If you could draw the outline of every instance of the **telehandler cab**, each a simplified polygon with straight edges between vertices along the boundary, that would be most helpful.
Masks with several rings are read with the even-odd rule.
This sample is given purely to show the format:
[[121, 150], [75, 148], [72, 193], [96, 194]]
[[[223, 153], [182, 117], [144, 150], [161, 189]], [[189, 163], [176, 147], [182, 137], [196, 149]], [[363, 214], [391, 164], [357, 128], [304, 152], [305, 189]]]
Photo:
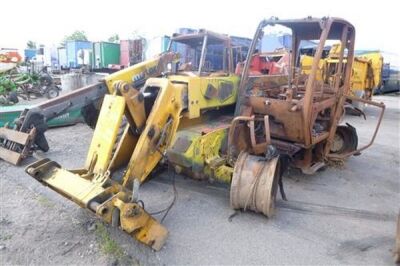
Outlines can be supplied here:
[[[108, 223], [119, 227], [135, 238], [157, 250], [163, 246], [168, 234], [167, 229], [144, 209], [138, 194], [140, 186], [159, 163], [168, 163], [178, 172], [200, 179], [214, 179], [230, 184], [230, 201], [233, 209], [248, 209], [262, 213], [269, 217], [273, 215], [275, 198], [279, 180], [285, 168], [291, 165], [309, 174], [314, 173], [328, 161], [343, 159], [357, 153], [371, 145], [376, 135], [384, 108], [383, 104], [367, 102], [383, 109], [371, 143], [361, 148], [357, 148], [357, 135], [354, 127], [339, 125], [348, 91], [355, 36], [354, 27], [345, 20], [334, 18], [315, 19], [308, 18], [292, 20], [266, 19], [259, 24], [250, 48], [240, 81], [233, 73], [232, 55], [228, 37], [203, 30], [197, 34], [173, 37], [171, 46], [175, 43], [188, 46], [191, 51], [179, 67], [172, 63], [163, 77], [147, 79], [143, 86], [136, 86], [131, 80], [136, 80], [127, 69], [105, 78], [109, 94], [105, 96], [84, 167], [76, 170], [65, 170], [57, 163], [48, 159], [38, 161], [26, 167], [26, 172], [40, 182], [91, 211]], [[292, 54], [288, 75], [249, 75], [250, 61], [263, 34], [263, 28], [278, 26], [290, 29], [293, 37]], [[327, 84], [316, 81], [317, 66], [325, 43], [328, 39], [340, 40], [344, 45], [340, 52], [339, 62], [332, 83]], [[301, 40], [320, 40], [309, 76], [300, 74], [297, 52]], [[207, 63], [207, 54], [217, 44], [225, 44], [218, 69]], [[346, 48], [350, 64], [343, 65], [343, 54]], [[118, 169], [125, 169], [121, 177]]]

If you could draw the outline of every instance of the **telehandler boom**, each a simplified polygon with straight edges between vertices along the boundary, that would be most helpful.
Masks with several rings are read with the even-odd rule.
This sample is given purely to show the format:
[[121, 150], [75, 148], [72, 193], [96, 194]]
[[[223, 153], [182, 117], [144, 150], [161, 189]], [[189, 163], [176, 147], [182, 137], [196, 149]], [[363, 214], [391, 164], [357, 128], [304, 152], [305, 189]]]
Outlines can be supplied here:
[[[107, 84], [107, 80], [90, 85], [37, 105], [33, 108], [29, 109], [25, 109], [17, 120], [15, 128], [4, 127], [0, 128], [0, 158], [10, 163], [17, 165], [35, 149], [39, 149], [46, 152], [50, 149], [45, 135], [48, 127], [46, 122], [51, 119], [68, 112], [69, 110], [80, 109], [86, 123], [90, 126], [94, 128], [96, 124], [99, 109], [106, 93], [113, 93], [114, 88]], [[118, 72], [119, 77], [134, 86], [142, 86], [149, 77], [157, 77], [168, 71], [167, 66], [178, 59], [176, 54], [172, 53], [164, 53], [154, 58], [140, 63]]]

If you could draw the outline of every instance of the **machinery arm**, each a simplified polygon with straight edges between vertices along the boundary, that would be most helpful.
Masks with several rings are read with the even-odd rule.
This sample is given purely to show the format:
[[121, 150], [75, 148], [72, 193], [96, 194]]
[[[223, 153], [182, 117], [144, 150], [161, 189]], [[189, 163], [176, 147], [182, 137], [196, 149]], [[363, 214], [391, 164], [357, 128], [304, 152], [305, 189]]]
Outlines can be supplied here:
[[[149, 77], [159, 77], [172, 70], [173, 63], [178, 59], [177, 54], [170, 52], [166, 52], [152, 59], [137, 64], [108, 76], [102, 81], [66, 94], [60, 97], [42, 103], [33, 108], [24, 110], [16, 122], [16, 126], [13, 130], [6, 128], [1, 128], [0, 141], [0, 158], [14, 164], [17, 164], [30, 153], [32, 144], [36, 144], [38, 148], [44, 151], [48, 151], [49, 146], [44, 134], [47, 129], [47, 121], [65, 113], [73, 109], [80, 109], [85, 121], [90, 127], [94, 128], [96, 124], [100, 107], [105, 94], [117, 92], [128, 98], [132, 96], [128, 90], [121, 93], [118, 89], [121, 83], [129, 84], [136, 91], [141, 88]], [[133, 118], [136, 124], [142, 122], [144, 118], [134, 115], [127, 118]], [[139, 100], [143, 95], [139, 94], [135, 94]], [[130, 101], [127, 107], [131, 107]]]
[[73, 91], [62, 96], [45, 102], [30, 109], [25, 109], [16, 122], [17, 127], [16, 129], [21, 132], [27, 132], [32, 128], [36, 128], [36, 136], [34, 142], [40, 149], [46, 152], [49, 148], [47, 141], [44, 134], [47, 129], [47, 121], [65, 113], [72, 109], [81, 109], [86, 122], [90, 125], [96, 124], [95, 123], [92, 113], [88, 111], [93, 109], [96, 104], [103, 99], [104, 95], [108, 92], [104, 82], [100, 82], [89, 86]]
[[131, 83], [134, 88], [138, 88], [144, 85], [145, 81], [149, 78], [159, 76], [168, 71], [168, 64], [173, 62], [176, 57], [175, 53], [165, 53], [155, 58], [135, 65], [106, 77], [103, 81], [84, 87], [38, 105], [32, 109], [26, 110], [23, 113], [18, 119], [17, 123], [17, 131], [26, 132], [35, 126], [36, 132], [35, 144], [43, 151], [48, 151], [49, 147], [46, 139], [44, 133], [47, 129], [46, 121], [65, 113], [72, 109], [81, 109], [82, 114], [86, 122], [90, 127], [94, 128], [96, 124], [98, 114], [99, 106], [106, 93], [113, 93], [115, 89], [115, 80], [123, 81]]
[[[138, 184], [143, 182], [163, 156], [166, 150], [170, 146], [179, 124], [181, 112], [187, 105], [184, 100], [188, 88], [182, 84], [174, 84], [164, 78], [155, 78], [147, 81], [142, 91], [121, 96], [117, 95], [106, 95], [100, 113], [84, 169], [67, 171], [55, 162], [45, 159], [36, 162], [26, 168], [26, 172], [44, 184], [80, 205], [94, 212], [105, 221], [120, 227], [133, 237], [157, 250], [161, 248], [168, 234], [167, 230], [145, 211], [139, 203], [137, 193]], [[144, 124], [137, 124], [138, 118], [131, 120], [137, 122], [126, 126], [141, 129], [132, 135], [126, 129], [123, 137], [119, 137], [120, 130], [123, 125], [123, 117], [132, 110], [140, 110], [141, 100], [129, 108], [126, 95], [134, 97], [132, 101], [144, 91], [155, 97], [152, 109]], [[132, 148], [131, 158], [126, 173], [120, 182], [113, 179], [111, 173], [110, 166], [123, 148]], [[136, 90], [120, 81], [115, 91], [119, 93], [126, 88], [131, 91]], [[123, 145], [128, 135], [135, 140], [128, 145]], [[116, 145], [121, 148], [114, 149]]]

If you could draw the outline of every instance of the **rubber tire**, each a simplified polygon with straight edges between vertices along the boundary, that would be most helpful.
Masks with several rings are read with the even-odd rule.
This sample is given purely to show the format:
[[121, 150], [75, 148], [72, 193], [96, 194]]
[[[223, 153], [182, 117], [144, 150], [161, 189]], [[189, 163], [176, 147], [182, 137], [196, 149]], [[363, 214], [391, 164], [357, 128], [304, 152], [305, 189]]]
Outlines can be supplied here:
[[7, 97], [7, 98], [10, 102], [14, 103], [14, 104], [19, 102], [19, 100], [16, 92], [14, 91], [13, 91], [9, 93]]
[[[59, 89], [56, 87], [50, 87], [46, 92], [46, 96], [48, 99], [52, 99], [58, 97], [59, 95]], [[55, 91], [56, 95], [53, 97], [50, 95], [50, 91]]]
[[35, 141], [35, 143], [42, 151], [47, 152], [49, 150], [49, 146], [46, 138], [45, 137], [44, 133], [38, 133], [40, 134], [36, 134]]
[[358, 138], [356, 130], [354, 127], [346, 125], [340, 125], [342, 126], [338, 126], [335, 134], [337, 134], [341, 135], [344, 142], [344, 147], [338, 151], [334, 152], [338, 154], [343, 153], [351, 152], [357, 149], [358, 143]]

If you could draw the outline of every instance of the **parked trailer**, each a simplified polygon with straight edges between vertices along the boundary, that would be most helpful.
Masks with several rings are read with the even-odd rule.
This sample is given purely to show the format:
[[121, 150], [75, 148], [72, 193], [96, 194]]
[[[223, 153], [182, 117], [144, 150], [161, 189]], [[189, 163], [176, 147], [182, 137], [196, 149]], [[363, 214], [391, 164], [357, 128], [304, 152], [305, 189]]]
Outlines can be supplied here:
[[120, 65], [127, 67], [143, 61], [143, 44], [144, 40], [142, 39], [137, 39], [135, 40], [121, 40], [120, 43]]
[[79, 51], [83, 51], [86, 50], [91, 51], [92, 49], [92, 43], [88, 41], [66, 41], [66, 44], [65, 44], [67, 56], [68, 67], [73, 68], [78, 68], [82, 66], [83, 65], [78, 59], [79, 55]]
[[94, 43], [93, 44], [92, 65], [93, 68], [97, 69], [108, 68], [110, 64], [111, 65], [119, 65], [120, 63], [120, 44], [107, 42], [96, 42]]

